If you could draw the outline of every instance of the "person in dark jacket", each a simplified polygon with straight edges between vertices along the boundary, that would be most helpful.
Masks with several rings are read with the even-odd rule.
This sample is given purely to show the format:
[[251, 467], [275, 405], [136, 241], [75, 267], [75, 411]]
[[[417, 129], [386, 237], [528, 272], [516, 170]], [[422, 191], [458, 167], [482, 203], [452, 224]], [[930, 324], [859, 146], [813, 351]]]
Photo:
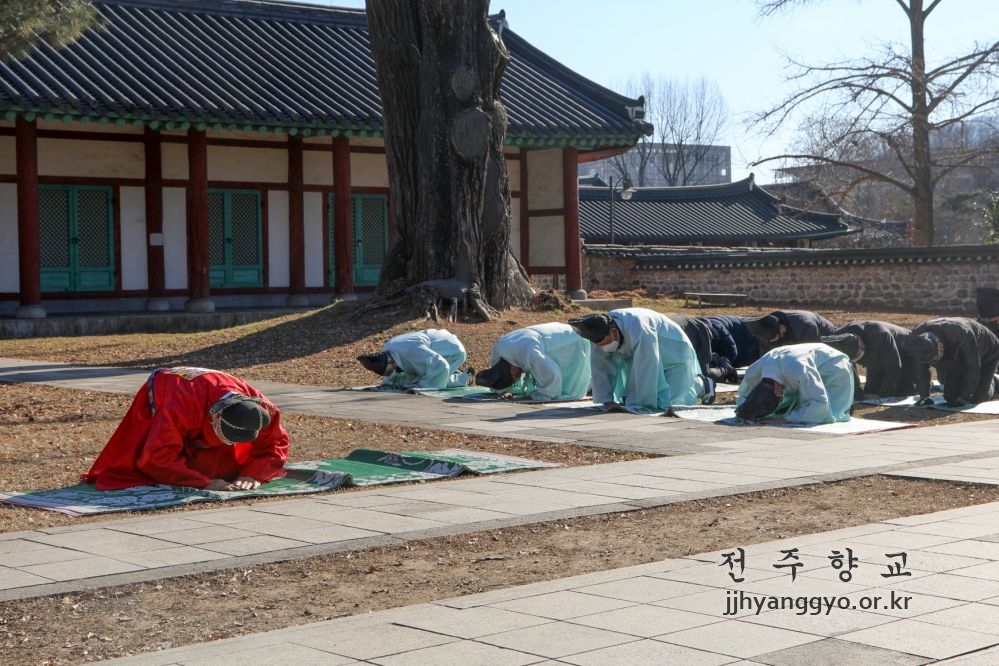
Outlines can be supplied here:
[[980, 287], [976, 289], [976, 303], [979, 315], [977, 321], [985, 326], [999, 337], [999, 288], [987, 287]]
[[694, 349], [702, 375], [707, 375], [712, 355], [711, 340], [711, 334], [706, 324], [698, 318], [680, 314], [667, 315], [673, 321], [684, 331]]
[[952, 317], [935, 319], [920, 324], [912, 329], [912, 334], [902, 339], [901, 344], [902, 351], [910, 356], [917, 365], [917, 388], [921, 404], [930, 398], [930, 365], [936, 368], [938, 381], [943, 385], [944, 398], [949, 406], [958, 406], [989, 401], [996, 395], [996, 371], [999, 366], [999, 338], [983, 325], [969, 318]]
[[838, 327], [827, 319], [813, 312], [797, 310], [778, 310], [759, 318], [747, 319], [747, 323], [760, 342], [761, 353], [783, 345], [818, 342], [823, 335], [832, 335]]
[[[848, 355], [854, 364], [859, 363], [866, 367], [866, 381], [863, 387], [863, 394], [879, 397], [908, 396], [916, 393], [916, 365], [911, 358], [899, 351], [899, 341], [911, 333], [908, 329], [886, 322], [870, 320], [862, 320], [850, 323], [840, 328], [831, 336], [825, 336], [822, 341]], [[857, 400], [862, 398], [857, 372]]]
[[758, 339], [744, 317], [731, 315], [717, 315], [698, 318], [707, 325], [710, 335], [711, 358], [707, 374], [717, 381], [739, 382], [735, 368], [747, 367], [759, 359], [761, 355]]

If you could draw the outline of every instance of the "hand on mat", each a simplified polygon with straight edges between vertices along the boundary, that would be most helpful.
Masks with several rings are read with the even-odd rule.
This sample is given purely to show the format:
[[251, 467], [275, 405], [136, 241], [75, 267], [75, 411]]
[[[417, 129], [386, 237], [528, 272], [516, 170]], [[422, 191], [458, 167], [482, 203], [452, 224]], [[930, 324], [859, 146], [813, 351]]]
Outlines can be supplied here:
[[930, 397], [927, 396], [920, 399], [913, 404], [916, 406], [930, 406], [934, 404], [934, 400]]
[[205, 488], [206, 490], [219, 491], [228, 491], [234, 489], [233, 484], [223, 479], [216, 478], [211, 481]]
[[232, 483], [233, 489], [242, 490], [250, 490], [258, 488], [261, 484], [259, 481], [250, 477], [239, 477]]

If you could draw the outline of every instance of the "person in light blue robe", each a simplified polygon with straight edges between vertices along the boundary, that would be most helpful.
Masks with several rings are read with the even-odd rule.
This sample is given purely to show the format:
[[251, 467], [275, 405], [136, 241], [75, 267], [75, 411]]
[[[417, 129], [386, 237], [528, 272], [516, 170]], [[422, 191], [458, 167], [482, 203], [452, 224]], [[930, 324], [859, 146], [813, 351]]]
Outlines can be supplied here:
[[664, 314], [642, 308], [625, 308], [574, 319], [569, 322], [577, 333], [591, 342], [591, 382], [594, 401], [610, 408], [623, 405], [627, 409], [665, 410], [671, 405], [694, 405], [702, 395], [706, 405], [714, 398], [713, 381], [700, 375], [700, 366], [694, 349], [681, 327]]
[[737, 416], [749, 420], [757, 420], [769, 417], [779, 417], [790, 423], [819, 424], [848, 421], [854, 398], [854, 378], [850, 357], [823, 343], [803, 343], [778, 347], [766, 353], [749, 367], [740, 385], [737, 401]]
[[396, 336], [390, 339], [378, 353], [360, 355], [358, 359], [364, 367], [382, 376], [382, 384], [400, 388], [442, 389], [468, 386], [469, 374], [458, 369], [466, 361], [466, 350], [458, 338], [445, 329], [426, 329]]
[[590, 387], [590, 343], [577, 335], [571, 326], [561, 323], [547, 323], [519, 329], [502, 336], [493, 347], [490, 360], [492, 366], [476, 375], [476, 384], [516, 396], [525, 395], [536, 401], [575, 400], [585, 397]]

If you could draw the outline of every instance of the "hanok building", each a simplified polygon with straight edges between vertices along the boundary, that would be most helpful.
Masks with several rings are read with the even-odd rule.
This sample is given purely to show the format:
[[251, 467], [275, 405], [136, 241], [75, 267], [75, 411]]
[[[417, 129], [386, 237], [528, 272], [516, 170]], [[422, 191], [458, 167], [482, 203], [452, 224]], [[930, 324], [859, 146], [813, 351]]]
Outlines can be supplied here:
[[843, 218], [843, 214], [807, 211], [785, 205], [779, 198], [756, 186], [752, 175], [743, 180], [723, 185], [660, 188], [636, 188], [622, 192], [619, 188], [599, 187], [579, 187], [580, 226], [584, 242], [588, 244], [654, 245], [681, 245], [809, 247], [815, 242], [857, 232]]
[[[210, 311], [217, 307], [323, 304], [334, 294], [350, 294], [373, 288], [391, 238], [390, 203], [378, 90], [364, 12], [266, 0], [94, 0], [103, 24], [60, 51], [42, 44], [20, 60], [0, 62], [0, 315], [28, 318], [66, 312], [160, 310]], [[567, 288], [581, 287], [576, 175], [578, 160], [626, 150], [648, 129], [640, 103], [593, 84], [536, 49], [508, 29], [501, 14], [493, 19], [512, 57], [501, 89], [509, 120], [506, 148], [513, 200], [511, 247], [532, 276], [560, 276]]]

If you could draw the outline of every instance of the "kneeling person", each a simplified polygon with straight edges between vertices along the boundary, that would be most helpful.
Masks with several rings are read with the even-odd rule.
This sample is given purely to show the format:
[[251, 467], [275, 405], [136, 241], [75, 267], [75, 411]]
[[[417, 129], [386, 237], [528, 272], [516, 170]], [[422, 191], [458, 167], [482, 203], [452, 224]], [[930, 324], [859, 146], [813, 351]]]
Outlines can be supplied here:
[[200, 368], [175, 367], [156, 370], [137, 394], [119, 426], [82, 480], [94, 484], [97, 490], [113, 490], [146, 485], [164, 484], [216, 490], [248, 490], [283, 475], [289, 444], [288, 434], [280, 424], [280, 412], [263, 394], [242, 380], [221, 372]]
[[789, 423], [818, 424], [847, 421], [853, 403], [854, 389], [854, 378], [849, 357], [827, 345], [820, 343], [805, 343], [775, 348], [768, 352], [748, 368], [739, 389], [736, 411], [737, 417], [748, 420], [757, 420], [770, 416], [781, 417]]
[[500, 391], [508, 390], [515, 395], [529, 395], [531, 399], [540, 401], [581, 399], [586, 395], [590, 385], [590, 344], [576, 334], [570, 325], [559, 323], [546, 323], [516, 330], [501, 337], [495, 344], [491, 353], [492, 366], [476, 375], [476, 384]]
[[623, 308], [604, 314], [595, 314], [573, 319], [569, 323], [577, 334], [591, 342], [591, 378], [594, 401], [609, 407], [623, 405], [627, 408], [665, 409], [672, 405], [694, 405], [700, 396], [704, 404], [710, 404], [715, 397], [713, 380], [703, 376], [693, 346], [679, 325], [661, 313], [642, 308]]
[[462, 387], [468, 385], [468, 374], [458, 370], [466, 359], [466, 351], [459, 339], [453, 334], [444, 329], [428, 329], [394, 336], [385, 344], [380, 352], [360, 355], [357, 359], [363, 367], [383, 377], [382, 383], [399, 388], [416, 388], [439, 389]]

